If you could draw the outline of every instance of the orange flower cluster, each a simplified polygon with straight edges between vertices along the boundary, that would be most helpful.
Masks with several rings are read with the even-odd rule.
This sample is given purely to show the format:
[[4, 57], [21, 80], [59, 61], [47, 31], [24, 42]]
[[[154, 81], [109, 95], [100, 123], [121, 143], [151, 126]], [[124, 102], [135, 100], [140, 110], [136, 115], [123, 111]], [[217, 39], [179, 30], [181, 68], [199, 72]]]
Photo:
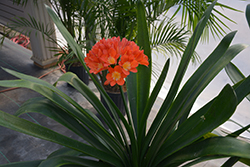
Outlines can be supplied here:
[[110, 39], [104, 39], [104, 38], [95, 44], [84, 59], [86, 64], [90, 69], [90, 73], [96, 74], [104, 70], [108, 70], [109, 73], [106, 76], [106, 80], [104, 84], [114, 86], [115, 84], [122, 85], [125, 83], [124, 79], [128, 76], [130, 72], [137, 72], [136, 68], [139, 64], [147, 66], [149, 65], [148, 58], [144, 53], [143, 50], [139, 50], [139, 48], [133, 41], [129, 41], [124, 37], [121, 41], [119, 37], [114, 37]]

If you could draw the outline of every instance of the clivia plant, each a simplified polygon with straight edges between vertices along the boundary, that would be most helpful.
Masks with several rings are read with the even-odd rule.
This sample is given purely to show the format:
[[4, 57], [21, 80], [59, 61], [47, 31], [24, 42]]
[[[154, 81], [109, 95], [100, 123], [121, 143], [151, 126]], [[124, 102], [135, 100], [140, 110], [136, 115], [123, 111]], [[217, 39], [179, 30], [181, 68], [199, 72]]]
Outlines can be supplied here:
[[[0, 110], [0, 125], [36, 137], [63, 145], [64, 147], [54, 152], [45, 159], [34, 161], [14, 163], [0, 166], [28, 166], [35, 167], [76, 166], [103, 167], [110, 166], [121, 167], [125, 166], [132, 167], [146, 166], [150, 167], [167, 166], [189, 166], [212, 159], [232, 157], [228, 160], [240, 161], [250, 165], [250, 144], [235, 138], [250, 127], [247, 126], [226, 136], [217, 136], [211, 132], [229, 119], [239, 104], [250, 92], [250, 80], [249, 76], [232, 86], [228, 84], [210, 101], [190, 116], [190, 111], [199, 95], [219, 72], [240, 52], [247, 46], [240, 43], [230, 46], [236, 32], [232, 32], [225, 36], [215, 49], [180, 89], [180, 84], [184, 75], [193, 53], [216, 1], [214, 1], [206, 11], [197, 26], [186, 48], [175, 76], [168, 93], [151, 125], [147, 125], [147, 120], [154, 103], [167, 75], [169, 64], [169, 59], [166, 63], [152, 92], [150, 92], [151, 68], [151, 52], [144, 6], [138, 0], [137, 9], [138, 32], [136, 44], [143, 49], [149, 63], [147, 67], [143, 65], [138, 65], [136, 73], [131, 72], [126, 78], [129, 105], [126, 109], [127, 119], [123, 116], [104, 90], [96, 76], [88, 72], [97, 88], [107, 103], [114, 117], [112, 118], [97, 96], [75, 75], [71, 73], [64, 74], [57, 81], [65, 81], [77, 89], [92, 105], [110, 129], [106, 129], [100, 120], [90, 111], [81, 106], [57, 88], [56, 83], [52, 85], [42, 80], [6, 69], [4, 70], [21, 79], [8, 81], [0, 81], [0, 86], [11, 87], [27, 87], [45, 96], [31, 99], [24, 103], [14, 116]], [[44, 127], [17, 117], [26, 112], [37, 112], [48, 116], [71, 130], [88, 143], [84, 143], [65, 136]], [[50, 15], [68, 43], [87, 71], [88, 69], [84, 61], [84, 56], [80, 48], [52, 10], [47, 8]], [[123, 80], [115, 83], [123, 84]], [[230, 166], [230, 162], [222, 166]], [[121, 95], [124, 92], [120, 87]], [[109, 84], [114, 84], [113, 79]]]

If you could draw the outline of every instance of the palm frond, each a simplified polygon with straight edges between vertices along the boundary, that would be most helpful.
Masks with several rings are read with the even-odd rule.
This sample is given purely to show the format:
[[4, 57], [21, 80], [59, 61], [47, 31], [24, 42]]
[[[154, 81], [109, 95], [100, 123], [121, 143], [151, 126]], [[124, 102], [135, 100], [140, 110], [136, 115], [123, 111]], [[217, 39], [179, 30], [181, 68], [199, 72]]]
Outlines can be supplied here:
[[[198, 20], [200, 20], [202, 16], [202, 14], [212, 2], [211, 0], [207, 0], [203, 1], [199, 0], [182, 0], [178, 3], [179, 7], [176, 11], [182, 13], [181, 20], [182, 25], [187, 25], [188, 30], [193, 31], [198, 22]], [[225, 35], [226, 33], [225, 29], [230, 30], [230, 28], [225, 24], [224, 23], [224, 19], [233, 23], [235, 23], [235, 21], [231, 19], [221, 12], [215, 8], [210, 16], [208, 23], [202, 37], [202, 41], [208, 41], [209, 39], [209, 33], [210, 31], [214, 38], [219, 37], [221, 37], [221, 35]], [[226, 9], [237, 12], [241, 12], [241, 11], [226, 5], [217, 2], [215, 6], [219, 7], [223, 9]]]
[[[174, 22], [174, 18], [168, 18], [166, 17], [160, 21], [154, 23], [151, 27], [150, 36], [151, 34], [150, 40], [151, 38], [151, 47], [154, 51], [159, 52], [170, 57], [172, 56], [181, 57], [181, 56], [184, 51], [185, 50], [189, 35], [189, 31], [184, 29], [186, 27], [180, 28], [176, 22]], [[194, 53], [192, 60], [193, 63], [201, 61], [197, 53]]]
[[48, 24], [46, 25], [40, 22], [39, 22], [33, 17], [29, 15], [29, 19], [22, 17], [17, 17], [7, 26], [11, 29], [17, 29], [21, 31], [21, 33], [26, 34], [24, 35], [30, 36], [31, 32], [34, 31], [37, 33], [37, 32], [41, 32], [43, 38], [45, 39], [45, 36], [51, 40], [56, 41], [54, 40], [56, 39], [52, 38], [53, 33], [54, 35], [55, 29], [51, 28], [50, 28]]

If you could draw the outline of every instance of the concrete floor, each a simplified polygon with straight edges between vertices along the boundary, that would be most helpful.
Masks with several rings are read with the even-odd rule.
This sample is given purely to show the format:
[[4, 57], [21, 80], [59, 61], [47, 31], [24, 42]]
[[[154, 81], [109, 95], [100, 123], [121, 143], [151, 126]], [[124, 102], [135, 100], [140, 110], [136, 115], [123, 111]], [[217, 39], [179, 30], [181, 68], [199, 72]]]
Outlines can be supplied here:
[[[52, 152], [56, 150], [62, 146], [53, 143], [32, 137], [6, 128], [0, 126], [0, 164], [6, 164], [10, 162], [25, 161], [40, 159], [44, 159]], [[63, 74], [60, 70], [54, 70], [58, 67], [54, 67], [47, 69], [42, 69], [34, 65], [31, 59], [32, 52], [8, 40], [6, 40], [4, 44], [0, 50], [0, 67], [8, 68], [20, 72], [37, 77], [49, 72], [54, 71], [41, 79], [45, 80], [50, 83], [54, 83], [57, 79], [57, 78]], [[22, 103], [31, 98], [41, 96], [37, 93], [31, 90], [23, 88], [19, 88], [14, 90], [4, 91], [8, 88], [0, 87], [0, 110], [12, 114], [19, 108]], [[20, 117], [28, 120], [42, 125], [60, 133], [78, 140], [82, 140], [78, 136], [51, 119], [39, 114], [32, 113], [30, 114], [24, 114]], [[58, 84], [58, 88], [70, 96], [81, 105], [95, 112], [89, 103], [76, 91], [65, 83], [61, 82]], [[216, 161], [207, 162], [197, 165], [198, 166], [210, 167], [214, 166], [215, 167], [219, 166], [224, 160], [214, 160]], [[149, 124], [152, 122], [157, 110], [162, 102], [162, 99], [158, 99], [156, 103], [153, 108], [153, 111], [149, 119]], [[0, 80], [15, 79], [15, 78], [1, 69], [0, 70]], [[98, 96], [98, 93], [94, 86], [92, 82], [90, 82], [89, 86]], [[236, 166], [237, 167], [246, 166], [239, 163]]]

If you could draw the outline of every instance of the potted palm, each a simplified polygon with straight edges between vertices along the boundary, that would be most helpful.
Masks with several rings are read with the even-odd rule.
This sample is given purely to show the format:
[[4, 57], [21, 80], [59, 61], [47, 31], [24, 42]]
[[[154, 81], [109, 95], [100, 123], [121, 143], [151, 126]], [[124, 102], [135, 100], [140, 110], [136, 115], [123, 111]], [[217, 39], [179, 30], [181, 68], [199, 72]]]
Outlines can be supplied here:
[[[198, 110], [192, 115], [188, 117], [191, 108], [200, 94], [217, 74], [240, 52], [247, 46], [240, 44], [229, 46], [236, 32], [232, 32], [225, 36], [216, 48], [200, 66], [184, 85], [180, 88], [181, 81], [216, 1], [208, 8], [199, 22], [185, 50], [173, 82], [168, 93], [153, 122], [146, 131], [147, 121], [153, 105], [166, 77], [170, 61], [167, 61], [157, 82], [151, 94], [149, 93], [151, 72], [151, 52], [144, 6], [139, 0], [137, 5], [138, 33], [137, 45], [144, 49], [144, 54], [148, 57], [149, 63], [148, 67], [141, 65], [137, 66], [137, 73], [130, 73], [126, 80], [130, 108], [126, 108], [127, 119], [122, 115], [93, 74], [89, 73], [98, 90], [102, 94], [114, 117], [113, 119], [95, 94], [75, 75], [71, 73], [64, 74], [58, 81], [66, 81], [77, 89], [94, 107], [110, 129], [106, 130], [98, 118], [55, 87], [42, 80], [6, 69], [4, 70], [21, 79], [20, 80], [0, 81], [0, 86], [13, 87], [17, 86], [29, 88], [41, 93], [45, 97], [28, 100], [13, 116], [0, 110], [0, 125], [27, 134], [63, 145], [65, 147], [51, 154], [47, 159], [11, 164], [17, 166], [75, 166], [135, 166], [190, 166], [206, 160], [229, 157], [238, 157], [240, 161], [249, 165], [250, 153], [250, 144], [235, 138], [250, 126], [245, 127], [226, 136], [217, 136], [211, 132], [230, 118], [239, 104], [250, 92], [250, 76], [231, 86], [227, 83], [218, 95]], [[22, 119], [16, 116], [27, 112], [38, 112], [50, 117], [70, 129], [85, 140], [88, 144], [69, 138], [44, 127]], [[84, 62], [84, 56], [81, 50], [55, 13], [47, 7], [49, 13], [57, 26], [67, 40], [70, 46], [87, 71], [90, 72]], [[44, 107], [50, 110], [45, 111]], [[123, 92], [120, 86], [122, 96]]]
[[[83, 21], [84, 17], [81, 17], [79, 12], [81, 11], [79, 6], [84, 2], [80, 1], [73, 1], [75, 0], [66, 1], [62, 0], [58, 1], [51, 0], [49, 1], [54, 10], [58, 15], [60, 19], [69, 32], [78, 44], [81, 44], [83, 40], [83, 28], [85, 25], [84, 26]], [[60, 58], [59, 59], [60, 62], [64, 62], [66, 67], [66, 71], [69, 71], [75, 73], [80, 79], [84, 81], [84, 83], [88, 85], [89, 83], [89, 77], [86, 71], [83, 67], [82, 65], [77, 58], [77, 56], [73, 53], [71, 48], [67, 44], [64, 48], [59, 54]]]

